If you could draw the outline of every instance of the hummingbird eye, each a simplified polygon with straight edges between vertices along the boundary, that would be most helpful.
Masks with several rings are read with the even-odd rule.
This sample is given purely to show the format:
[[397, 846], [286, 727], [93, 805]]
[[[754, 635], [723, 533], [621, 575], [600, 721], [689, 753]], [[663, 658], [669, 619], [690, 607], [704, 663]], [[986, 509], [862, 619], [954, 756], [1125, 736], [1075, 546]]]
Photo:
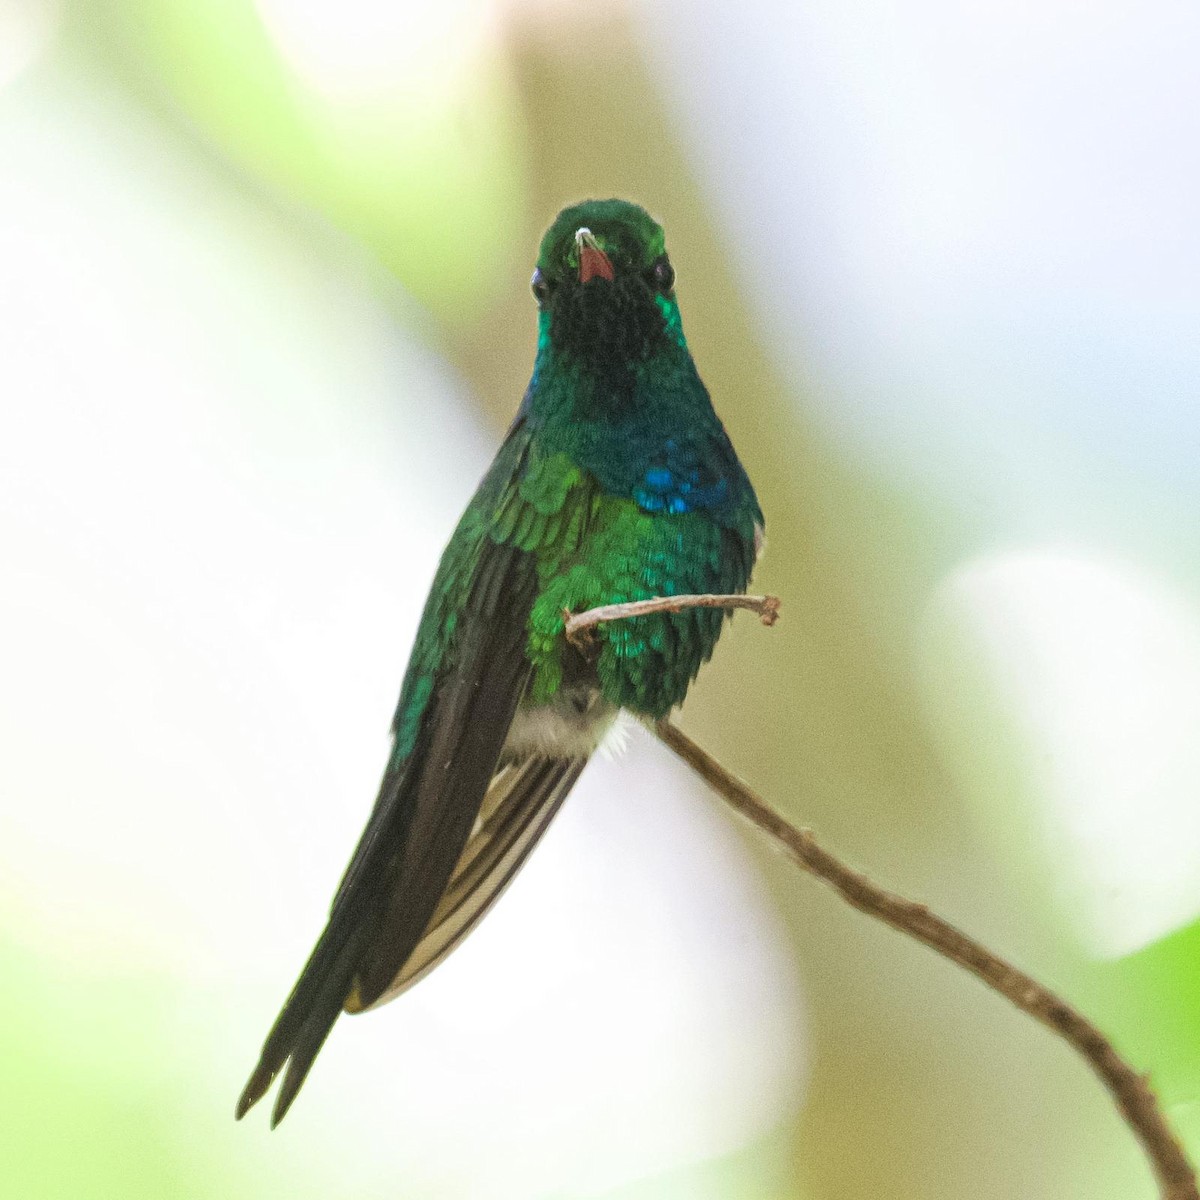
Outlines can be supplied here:
[[671, 291], [675, 282], [675, 270], [665, 254], [656, 260], [650, 271], [650, 278], [652, 286], [660, 293], [665, 294]]
[[540, 308], [544, 307], [549, 299], [552, 289], [552, 285], [539, 268], [535, 268], [531, 278], [531, 290]]

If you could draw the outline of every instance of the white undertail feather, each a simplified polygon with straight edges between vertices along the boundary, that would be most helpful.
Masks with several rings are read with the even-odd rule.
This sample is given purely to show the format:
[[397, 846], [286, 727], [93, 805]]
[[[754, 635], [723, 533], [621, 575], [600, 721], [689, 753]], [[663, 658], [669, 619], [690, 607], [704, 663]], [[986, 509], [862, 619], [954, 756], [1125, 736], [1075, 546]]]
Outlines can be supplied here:
[[602, 759], [613, 760], [621, 756], [629, 745], [632, 729], [637, 720], [623, 709], [618, 711], [598, 746], [597, 753]]
[[597, 689], [586, 684], [561, 690], [550, 703], [537, 705], [524, 703], [516, 710], [501, 756], [501, 762], [517, 762], [532, 756], [567, 759], [586, 758], [596, 750], [613, 724], [617, 714], [615, 707], [604, 700]]

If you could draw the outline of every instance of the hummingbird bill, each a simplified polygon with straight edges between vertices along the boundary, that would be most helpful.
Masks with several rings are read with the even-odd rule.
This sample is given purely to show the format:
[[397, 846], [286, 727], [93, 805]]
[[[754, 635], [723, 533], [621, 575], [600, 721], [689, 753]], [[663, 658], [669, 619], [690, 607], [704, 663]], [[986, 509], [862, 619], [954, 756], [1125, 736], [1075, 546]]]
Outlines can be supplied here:
[[755, 492], [702, 383], [686, 342], [662, 228], [642, 207], [617, 199], [583, 202], [561, 212], [543, 237], [532, 279], [538, 325], [533, 375], [512, 424], [443, 552], [419, 625], [392, 725], [392, 746], [372, 811], [333, 899], [329, 918], [268, 1036], [236, 1109], [239, 1120], [282, 1074], [271, 1125], [285, 1116], [339, 1015], [373, 1008], [401, 994], [440, 963], [482, 919], [532, 851], [620, 711], [657, 721], [679, 704], [718, 640], [728, 612], [697, 607], [600, 623], [585, 648], [566, 639], [564, 614], [625, 602], [675, 595], [745, 593], [762, 538], [763, 518]]

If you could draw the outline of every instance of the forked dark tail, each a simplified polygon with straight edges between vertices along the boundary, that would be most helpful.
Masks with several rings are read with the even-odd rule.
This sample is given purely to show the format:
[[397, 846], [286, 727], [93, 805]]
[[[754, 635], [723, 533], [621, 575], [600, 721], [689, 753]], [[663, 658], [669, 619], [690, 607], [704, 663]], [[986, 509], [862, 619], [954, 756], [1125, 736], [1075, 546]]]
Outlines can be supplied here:
[[265, 1042], [259, 1060], [237, 1104], [236, 1117], [240, 1120], [265, 1094], [286, 1063], [287, 1069], [276, 1099], [271, 1121], [272, 1128], [278, 1125], [288, 1111], [352, 989], [365, 939], [362, 926], [345, 938], [335, 916], [327, 926]]

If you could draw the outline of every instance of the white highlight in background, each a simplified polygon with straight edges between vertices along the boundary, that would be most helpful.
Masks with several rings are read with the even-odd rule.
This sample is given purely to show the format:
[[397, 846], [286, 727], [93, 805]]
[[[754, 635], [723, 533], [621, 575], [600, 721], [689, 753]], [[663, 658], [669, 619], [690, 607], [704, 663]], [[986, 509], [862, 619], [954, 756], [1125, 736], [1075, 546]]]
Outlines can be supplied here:
[[49, 47], [61, 26], [62, 12], [59, 0], [0, 0], [0, 88], [14, 80], [33, 64]]
[[[1032, 832], [1038, 836], [1047, 874], [1093, 949], [1108, 956], [1130, 952], [1197, 918], [1200, 903], [1200, 614], [1166, 586], [1129, 565], [1077, 554], [1046, 551], [1008, 554], [968, 564], [944, 582], [926, 617], [923, 648], [931, 701], [968, 792], [986, 803], [998, 777], [996, 754], [1033, 799]], [[980, 711], [979, 689], [992, 720], [983, 728], [967, 728]]]
[[469, 64], [477, 61], [479, 48], [493, 33], [495, 4], [488, 0], [439, 0], [438, 4], [418, 0], [255, 0], [255, 5], [269, 33], [290, 65], [307, 84], [328, 97], [360, 96], [398, 90], [408, 92], [453, 87]]

